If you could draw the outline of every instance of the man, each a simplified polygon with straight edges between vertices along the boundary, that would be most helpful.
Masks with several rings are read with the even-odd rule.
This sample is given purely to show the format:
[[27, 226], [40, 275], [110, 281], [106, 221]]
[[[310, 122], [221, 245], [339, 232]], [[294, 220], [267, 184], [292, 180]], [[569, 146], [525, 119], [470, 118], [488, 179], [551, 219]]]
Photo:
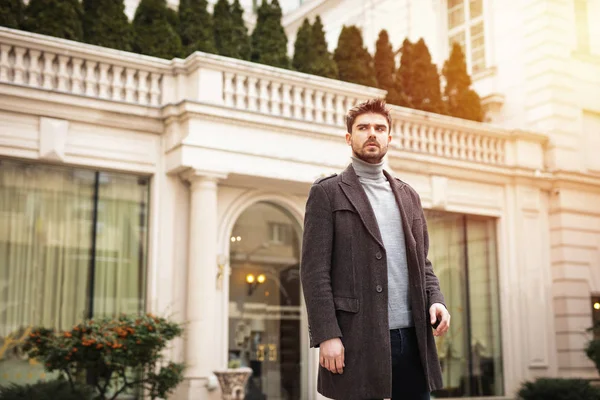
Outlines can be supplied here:
[[302, 253], [301, 278], [307, 307], [311, 347], [319, 347], [320, 364], [317, 390], [326, 397], [338, 400], [367, 399], [420, 400], [429, 398], [430, 391], [442, 388], [441, 372], [433, 336], [443, 335], [449, 328], [450, 316], [445, 306], [438, 280], [427, 257], [429, 243], [426, 222], [418, 194], [407, 184], [390, 176], [383, 168], [383, 160], [391, 140], [391, 116], [383, 100], [375, 99], [364, 102], [349, 110], [346, 117], [347, 130], [346, 141], [352, 149], [352, 163], [341, 174], [317, 180], [311, 188], [306, 207]]

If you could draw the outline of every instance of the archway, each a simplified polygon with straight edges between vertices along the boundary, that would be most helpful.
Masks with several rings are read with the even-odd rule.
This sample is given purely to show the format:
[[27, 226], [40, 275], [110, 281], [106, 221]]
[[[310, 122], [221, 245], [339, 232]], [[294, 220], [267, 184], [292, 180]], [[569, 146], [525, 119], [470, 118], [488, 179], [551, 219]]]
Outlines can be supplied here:
[[306, 366], [306, 352], [303, 348], [303, 308], [299, 274], [301, 229], [299, 222], [288, 209], [276, 203], [263, 199], [250, 204], [236, 219], [229, 238], [228, 331], [228, 360], [234, 360], [253, 369], [253, 373], [248, 383], [246, 399], [301, 399]]

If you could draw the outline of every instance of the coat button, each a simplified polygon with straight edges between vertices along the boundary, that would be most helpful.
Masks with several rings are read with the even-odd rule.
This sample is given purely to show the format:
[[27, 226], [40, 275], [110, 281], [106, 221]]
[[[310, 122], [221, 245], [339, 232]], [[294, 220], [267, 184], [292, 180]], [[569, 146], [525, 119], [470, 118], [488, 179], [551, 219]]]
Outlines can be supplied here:
[[380, 293], [384, 290], [383, 289], [381, 285], [377, 285], [376, 287], [376, 291], [379, 293]]
[[378, 260], [379, 260], [383, 257], [382, 256], [381, 252], [377, 252], [376, 255], [375, 255]]

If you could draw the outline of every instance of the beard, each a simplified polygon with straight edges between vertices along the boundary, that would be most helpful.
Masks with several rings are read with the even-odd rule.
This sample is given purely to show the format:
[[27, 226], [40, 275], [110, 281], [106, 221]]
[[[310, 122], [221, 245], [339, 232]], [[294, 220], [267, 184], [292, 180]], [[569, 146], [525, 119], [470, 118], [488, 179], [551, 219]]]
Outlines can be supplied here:
[[[355, 156], [365, 162], [372, 164], [376, 164], [381, 162], [383, 158], [386, 154], [388, 149], [388, 145], [382, 146], [378, 142], [368, 141], [362, 145], [358, 144], [352, 144], [352, 149]], [[370, 144], [373, 143], [378, 147], [367, 147], [367, 144]]]

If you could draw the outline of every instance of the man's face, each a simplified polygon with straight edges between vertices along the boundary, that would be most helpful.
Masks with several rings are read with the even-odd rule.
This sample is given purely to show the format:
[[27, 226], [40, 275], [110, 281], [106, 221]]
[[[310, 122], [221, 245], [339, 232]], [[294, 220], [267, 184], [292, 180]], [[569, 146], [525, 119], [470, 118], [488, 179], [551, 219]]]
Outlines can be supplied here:
[[380, 162], [387, 152], [391, 137], [390, 129], [386, 117], [380, 114], [372, 113], [368, 113], [360, 115], [356, 118], [352, 127], [352, 133], [346, 133], [346, 143], [351, 146], [354, 156], [368, 163], [376, 164]]

